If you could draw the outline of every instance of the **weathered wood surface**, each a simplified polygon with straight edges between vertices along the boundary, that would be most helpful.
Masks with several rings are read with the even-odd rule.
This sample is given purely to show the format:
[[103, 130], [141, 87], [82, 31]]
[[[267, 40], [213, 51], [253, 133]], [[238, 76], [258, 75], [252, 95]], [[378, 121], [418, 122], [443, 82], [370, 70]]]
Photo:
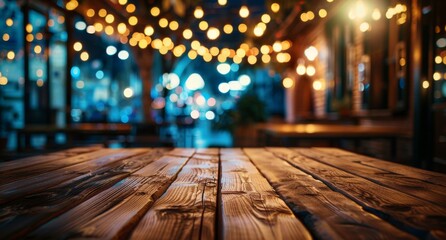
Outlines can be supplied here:
[[300, 221], [294, 216], [292, 212], [283, 201], [278, 196], [266, 180], [244, 154], [241, 150], [235, 149], [221, 149], [221, 189], [220, 196], [221, 202], [221, 220], [219, 227], [223, 239], [310, 239], [311, 237], [309, 233]]
[[350, 239], [353, 235], [355, 239], [410, 239], [414, 237], [396, 228], [390, 224], [363, 210], [362, 207], [342, 194], [331, 189], [323, 183], [279, 158], [272, 153], [262, 149], [244, 149], [246, 154], [277, 191], [278, 193], [287, 203], [292, 208], [296, 215], [301, 216], [314, 235], [321, 239]]
[[399, 174], [388, 170], [371, 167], [366, 164], [362, 164], [360, 155], [356, 155], [355, 160], [335, 157], [322, 151], [316, 151], [313, 149], [302, 149], [293, 149], [298, 153], [302, 155], [345, 171], [381, 185], [401, 191], [413, 196], [432, 202], [434, 204], [439, 204], [446, 208], [446, 202], [443, 201], [446, 199], [446, 194], [444, 187], [431, 182], [427, 182], [422, 180]]
[[0, 239], [30, 238], [35, 239], [72, 238], [93, 239], [311, 239], [404, 239], [423, 238], [446, 239], [446, 187], [444, 175], [377, 160], [336, 149], [323, 148], [309, 149], [294, 148], [210, 149], [93, 149], [68, 150], [0, 165]]
[[208, 151], [201, 151], [193, 156], [183, 168], [176, 179], [162, 196], [156, 202], [152, 208], [147, 212], [133, 232], [131, 239], [147, 239], [147, 236], [151, 236], [151, 239], [214, 239], [215, 227], [215, 215], [217, 195], [218, 165], [218, 153], [211, 149]]
[[382, 218], [386, 219], [394, 225], [404, 230], [421, 237], [439, 238], [446, 233], [446, 207], [432, 204], [429, 202], [390, 188], [378, 184], [344, 171], [308, 158], [291, 149], [283, 148], [269, 148], [268, 150], [272, 151], [295, 167], [311, 175], [333, 189], [340, 192], [360, 205], [368, 211]]

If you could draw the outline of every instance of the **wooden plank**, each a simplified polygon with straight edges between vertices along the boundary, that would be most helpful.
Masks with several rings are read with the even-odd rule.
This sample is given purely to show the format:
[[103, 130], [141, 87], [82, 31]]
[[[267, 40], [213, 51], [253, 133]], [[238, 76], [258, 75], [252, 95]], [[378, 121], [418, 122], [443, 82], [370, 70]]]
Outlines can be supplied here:
[[[53, 171], [21, 179], [17, 181], [11, 182], [0, 186], [0, 203], [4, 203], [15, 199], [19, 197], [31, 194], [48, 188], [69, 180], [78, 178], [78, 177], [95, 170], [103, 166], [121, 159], [127, 158], [142, 153], [147, 150], [141, 149], [103, 149], [100, 154], [93, 153], [87, 157], [83, 156], [80, 161], [78, 158], [68, 158], [68, 161], [75, 161], [80, 163], [66, 167], [61, 168]], [[91, 159], [92, 154], [94, 156], [102, 156], [97, 158]], [[82, 160], [90, 157], [91, 161], [84, 161]]]
[[355, 239], [414, 239], [414, 237], [398, 229], [386, 222], [363, 210], [362, 207], [338, 192], [332, 190], [323, 183], [302, 171], [292, 166], [288, 163], [277, 157], [272, 153], [265, 150], [266, 149], [244, 149], [245, 153], [268, 180], [278, 193], [293, 210], [295, 214], [301, 217], [304, 221], [306, 225], [317, 238], [322, 239], [350, 239], [353, 235]]
[[199, 150], [183, 168], [176, 179], [162, 196], [158, 199], [141, 220], [131, 236], [132, 239], [147, 239], [147, 235], [152, 239], [215, 239], [215, 215], [217, 195], [218, 165], [219, 160], [217, 148], [208, 150]]
[[96, 151], [100, 149], [99, 147], [80, 147], [78, 148], [74, 148], [56, 152], [43, 155], [36, 156], [19, 159], [11, 161], [5, 162], [0, 163], [0, 175], [10, 172], [17, 169], [23, 168], [27, 168], [33, 165], [41, 164], [49, 162], [56, 160], [64, 159], [64, 158], [78, 155], [91, 152]]
[[[446, 201], [446, 187], [441, 186], [430, 182], [423, 181], [419, 179], [409, 177], [396, 173], [382, 169], [370, 167], [370, 166], [362, 164], [361, 161], [353, 161], [350, 159], [337, 158], [322, 151], [318, 151], [313, 149], [308, 149], [298, 148], [294, 150], [300, 154], [307, 157], [334, 167], [369, 180], [376, 183], [405, 193], [431, 202], [431, 203], [446, 207], [445, 199]], [[362, 156], [357, 156], [356, 159], [360, 160]]]
[[108, 189], [87, 200], [35, 230], [27, 237], [44, 239], [56, 236], [59, 238], [72, 238], [76, 237], [89, 238], [119, 238], [128, 234], [128, 233], [151, 205], [165, 190], [169, 186], [188, 159], [188, 157], [181, 157], [165, 155], [159, 159], [138, 170]]
[[26, 167], [22, 167], [2, 173], [0, 176], [0, 186], [9, 183], [23, 179], [29, 178], [50, 172], [54, 170], [59, 169], [77, 164], [88, 161], [92, 159], [98, 158], [106, 156], [112, 152], [116, 152], [120, 150], [115, 149], [111, 150], [112, 149], [103, 150], [91, 152], [70, 157], [57, 156], [50, 161], [39, 161], [44, 158], [45, 160], [46, 156], [39, 156], [40, 159], [36, 159], [37, 164], [33, 164]]
[[416, 198], [402, 192], [382, 186], [368, 180], [343, 171], [333, 167], [308, 158], [292, 150], [284, 148], [267, 148], [271, 151], [287, 161], [292, 165], [326, 184], [332, 189], [338, 191], [359, 204], [366, 210], [393, 224], [395, 226], [423, 238], [436, 238], [446, 232], [446, 208], [442, 206], [434, 205], [429, 202]]
[[104, 166], [95, 171], [92, 171], [70, 181], [65, 182], [56, 186], [11, 202], [7, 204], [0, 205], [0, 239], [18, 238], [22, 237], [42, 224], [74, 207], [102, 191], [112, 186], [116, 183], [155, 160], [160, 158], [166, 150], [162, 149], [157, 149], [149, 150], [149, 148], [147, 153], [129, 158], [120, 160]]
[[221, 202], [220, 220], [218, 228], [221, 232], [221, 239], [311, 239], [311, 235], [283, 201], [277, 195], [274, 190], [240, 149], [221, 149], [221, 191], [219, 195]]
[[433, 184], [442, 186], [446, 186], [446, 175], [444, 174], [434, 172], [408, 166], [396, 163], [386, 161], [366, 156], [360, 155], [354, 153], [339, 149], [329, 148], [313, 148], [319, 151], [338, 157], [342, 157], [342, 159], [354, 162], [358, 162], [365, 165], [375, 168], [392, 172], [402, 175], [407, 177], [414, 178]]

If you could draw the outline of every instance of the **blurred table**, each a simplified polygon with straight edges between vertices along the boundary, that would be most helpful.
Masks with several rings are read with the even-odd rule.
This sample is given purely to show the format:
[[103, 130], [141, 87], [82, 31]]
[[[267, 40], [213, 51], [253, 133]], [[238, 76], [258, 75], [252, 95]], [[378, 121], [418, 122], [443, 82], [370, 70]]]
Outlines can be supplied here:
[[193, 149], [139, 148], [131, 149], [77, 148], [0, 164], [0, 239], [28, 238], [37, 239], [64, 239], [68, 238], [91, 239], [309, 239], [313, 237], [319, 239], [446, 239], [446, 175], [409, 167], [362, 156], [334, 148], [295, 148]]
[[30, 147], [30, 140], [32, 135], [42, 135], [46, 137], [47, 145], [53, 145], [55, 142], [54, 137], [55, 139], [56, 134], [66, 134], [68, 146], [70, 145], [76, 140], [100, 136], [104, 142], [109, 138], [113, 138], [118, 136], [122, 136], [126, 137], [130, 135], [132, 130], [132, 126], [128, 124], [110, 123], [80, 123], [62, 127], [51, 125], [26, 125], [24, 128], [16, 129], [17, 135], [17, 149], [20, 150]]

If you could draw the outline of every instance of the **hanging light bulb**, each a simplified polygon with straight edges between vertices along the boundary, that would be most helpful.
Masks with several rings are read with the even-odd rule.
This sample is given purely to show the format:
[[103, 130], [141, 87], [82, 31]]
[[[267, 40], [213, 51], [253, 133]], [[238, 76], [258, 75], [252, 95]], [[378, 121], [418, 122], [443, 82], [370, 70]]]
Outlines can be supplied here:
[[245, 5], [243, 5], [240, 9], [239, 13], [242, 18], [246, 18], [248, 17], [250, 13], [248, 7]]

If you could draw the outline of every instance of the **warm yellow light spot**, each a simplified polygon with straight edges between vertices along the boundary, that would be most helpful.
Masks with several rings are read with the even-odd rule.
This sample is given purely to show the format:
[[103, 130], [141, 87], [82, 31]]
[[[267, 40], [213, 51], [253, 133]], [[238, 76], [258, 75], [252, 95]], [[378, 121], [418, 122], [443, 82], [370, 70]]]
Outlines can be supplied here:
[[288, 77], [287, 77], [283, 79], [282, 84], [284, 88], [288, 89], [293, 87], [294, 85], [294, 80]]
[[207, 36], [210, 40], [214, 40], [218, 38], [220, 34], [220, 32], [217, 28], [213, 27], [211, 27], [207, 32]]
[[273, 47], [272, 45], [273, 51], [278, 52], [282, 51], [282, 46], [281, 42], [277, 41], [275, 43], [274, 41]]
[[33, 31], [33, 27], [32, 24], [28, 23], [25, 28], [28, 33], [31, 33]]
[[177, 21], [174, 20], [169, 23], [169, 28], [174, 31], [178, 29], [179, 25]]
[[319, 80], [315, 80], [312, 85], [313, 85], [313, 89], [317, 91], [322, 90], [322, 82]]
[[227, 34], [231, 34], [233, 32], [233, 28], [231, 24], [228, 24], [224, 25], [223, 31]]
[[199, 49], [201, 45], [199, 41], [197, 40], [195, 40], [191, 42], [191, 48], [195, 50], [198, 50]]
[[147, 25], [144, 30], [144, 34], [148, 36], [152, 36], [154, 33], [154, 28], [152, 26], [148, 25]]
[[191, 39], [193, 35], [193, 32], [189, 29], [185, 29], [183, 32], [183, 37], [186, 39]]
[[249, 51], [250, 48], [248, 44], [246, 43], [242, 43], [241, 45], [240, 43], [240, 48], [244, 50], [245, 52]]
[[94, 26], [96, 32], [101, 32], [103, 29], [103, 25], [100, 23], [95, 23]]
[[137, 39], [132, 37], [129, 41], [129, 45], [133, 47], [137, 45], [138, 44], [138, 40]]
[[15, 53], [13, 51], [9, 51], [7, 54], [7, 59], [9, 60], [13, 60], [15, 57]]
[[270, 55], [265, 54], [267, 55], [262, 55], [262, 62], [267, 63], [268, 63], [272, 60], [271, 59]]
[[36, 82], [36, 84], [38, 87], [42, 87], [44, 85], [44, 81], [42, 79], [38, 79]]
[[32, 42], [34, 40], [34, 36], [31, 34], [27, 34], [26, 39], [28, 42]]
[[286, 63], [290, 61], [291, 59], [291, 55], [288, 53], [279, 53], [278, 55], [277, 53], [277, 58], [278, 62], [282, 63]]
[[119, 23], [117, 29], [118, 33], [123, 34], [126, 32], [127, 28], [126, 24], [124, 23]]
[[124, 89], [123, 93], [124, 97], [129, 98], [131, 98], [134, 94], [134, 92], [132, 88], [128, 87]]
[[219, 54], [217, 58], [217, 60], [221, 63], [222, 63], [226, 62], [227, 58], [228, 57], [222, 54]]
[[42, 47], [38, 45], [37, 44], [34, 48], [34, 52], [37, 54], [40, 54], [42, 51]]
[[315, 14], [311, 11], [308, 11], [307, 14], [308, 20], [313, 20], [315, 18]]
[[406, 59], [405, 58], [401, 58], [399, 61], [400, 66], [405, 66], [406, 64]]
[[133, 4], [128, 4], [126, 8], [126, 10], [128, 13], [132, 13], [135, 12], [136, 8], [137, 7]]
[[196, 8], [194, 12], [194, 15], [196, 19], [199, 19], [203, 17], [204, 16], [204, 12], [202, 8], [200, 6], [196, 7]]
[[80, 57], [82, 61], [87, 61], [89, 59], [89, 55], [88, 52], [85, 51], [81, 53]]
[[35, 36], [36, 40], [42, 40], [43, 38], [43, 34], [41, 33], [36, 33], [36, 38]]
[[162, 41], [159, 39], [154, 39], [151, 44], [154, 49], [160, 49], [163, 45]]
[[271, 4], [271, 10], [275, 13], [277, 13], [280, 9], [280, 5], [278, 3], [275, 3]]
[[155, 6], [156, 7], [152, 7], [150, 11], [151, 15], [155, 17], [159, 15], [160, 14], [160, 10], [159, 8]]
[[209, 62], [212, 61], [212, 55], [209, 53], [207, 53], [203, 55], [203, 59], [205, 62]]
[[306, 68], [304, 64], [303, 63], [299, 63], [297, 67], [296, 68], [296, 73], [301, 76], [305, 74], [306, 72]]
[[162, 40], [164, 46], [169, 46], [174, 43], [173, 42], [171, 39], [172, 38], [166, 37]]
[[0, 75], [0, 85], [7, 85], [8, 84], [8, 80], [7, 77], [3, 76]]
[[237, 48], [236, 55], [237, 56], [241, 58], [245, 57], [246, 55], [246, 51], [244, 49], [240, 48], [238, 50]]
[[405, 23], [407, 19], [407, 15], [404, 13], [400, 14], [400, 15], [397, 21], [397, 24], [401, 25]]
[[435, 59], [435, 63], [437, 64], [441, 64], [443, 60], [441, 56], [436, 56]]
[[208, 51], [206, 47], [202, 46], [200, 46], [197, 51], [198, 54], [202, 56], [208, 53]]
[[364, 22], [360, 24], [359, 28], [361, 32], [365, 32], [369, 30], [370, 28], [370, 27], [369, 23], [365, 22]]
[[441, 74], [439, 72], [435, 72], [433, 75], [433, 79], [436, 81], [437, 81], [441, 79]]
[[71, 11], [77, 8], [79, 4], [76, 0], [69, 0], [71, 1], [67, 2], [65, 6], [67, 10]]
[[138, 46], [142, 49], [148, 48], [147, 47], [149, 43], [148, 42], [145, 38], [143, 39], [142, 39], [138, 42]]
[[105, 21], [110, 24], [114, 22], [115, 18], [112, 14], [108, 14], [105, 18]]
[[271, 19], [270, 15], [266, 14], [263, 14], [261, 17], [261, 21], [265, 23], [269, 23], [271, 20]]
[[163, 28], [166, 28], [167, 27], [169, 23], [167, 19], [165, 18], [161, 18], [159, 21], [159, 26]]
[[250, 13], [248, 7], [245, 5], [244, 5], [240, 7], [239, 13], [240, 17], [245, 18], [247, 18], [248, 17]]
[[236, 54], [233, 58], [233, 62], [237, 64], [240, 64], [242, 62], [242, 58], [237, 55]]
[[262, 36], [264, 34], [264, 30], [259, 26], [257, 25], [253, 30], [254, 35], [258, 37]]
[[209, 26], [207, 22], [203, 20], [204, 21], [200, 21], [199, 26], [200, 30], [204, 31], [208, 29]]
[[314, 76], [316, 72], [316, 70], [314, 66], [310, 65], [306, 68], [306, 74], [309, 76]]
[[180, 46], [176, 46], [173, 50], [173, 54], [177, 57], [179, 57], [184, 53], [185, 49], [184, 45], [178, 45]]
[[9, 41], [10, 37], [11, 36], [7, 33], [4, 33], [2, 37], [3, 41]]
[[430, 88], [429, 87], [430, 85], [428, 81], [423, 81], [422, 86], [424, 89]]
[[122, 36], [119, 38], [120, 42], [120, 43], [125, 44], [129, 43], [128, 42], [128, 38], [126, 36]]
[[218, 48], [214, 46], [215, 47], [211, 47], [210, 50], [209, 49], [211, 55], [213, 56], [217, 56], [218, 55], [220, 51], [219, 52], [219, 48]]
[[128, 22], [131, 26], [135, 26], [138, 22], [138, 20], [136, 16], [131, 16], [130, 18], [129, 16]]
[[256, 64], [257, 60], [257, 57], [253, 55], [249, 56], [247, 59], [248, 63], [252, 65]]
[[227, 0], [218, 0], [218, 4], [221, 6], [223, 6], [227, 4]]
[[49, 19], [48, 21], [48, 25], [49, 27], [53, 27], [54, 25], [54, 20], [53, 19]]
[[91, 8], [87, 10], [86, 14], [88, 17], [92, 17], [96, 14], [95, 13], [94, 9], [91, 9]]
[[446, 66], [446, 56], [444, 56], [443, 59], [443, 64], [445, 64]]
[[268, 54], [270, 51], [270, 47], [267, 45], [262, 45], [260, 49], [260, 52], [263, 54]]
[[125, 5], [127, 2], [127, 0], [120, 0], [118, 1], [120, 5]]
[[372, 13], [372, 19], [376, 21], [380, 19], [381, 17], [381, 13], [379, 9], [377, 8], [375, 8]]
[[73, 49], [76, 51], [81, 51], [83, 46], [82, 47], [82, 43], [80, 42], [75, 42], [73, 45]]
[[239, 24], [238, 28], [239, 32], [244, 33], [247, 31], [247, 25], [243, 23]]
[[287, 40], [283, 41], [282, 42], [282, 50], [284, 50], [284, 51], [289, 49], [292, 45], [291, 41]]
[[10, 18], [6, 19], [6, 22], [5, 22], [8, 27], [11, 27], [14, 23], [14, 21]]
[[106, 34], [110, 36], [111, 35], [114, 33], [114, 28], [112, 26], [108, 25], [109, 26], [106, 26], [104, 31], [105, 31]]
[[190, 50], [188, 53], [188, 55], [189, 59], [193, 60], [196, 59], [197, 55], [197, 52], [194, 50]]
[[306, 13], [302, 13], [300, 16], [301, 21], [303, 22], [307, 22], [309, 20], [307, 14]]
[[105, 17], [107, 15], [107, 11], [105, 9], [101, 9], [98, 11], [98, 15], [101, 17]]
[[320, 18], [325, 18], [327, 15], [327, 11], [324, 9], [320, 9], [318, 13]]

